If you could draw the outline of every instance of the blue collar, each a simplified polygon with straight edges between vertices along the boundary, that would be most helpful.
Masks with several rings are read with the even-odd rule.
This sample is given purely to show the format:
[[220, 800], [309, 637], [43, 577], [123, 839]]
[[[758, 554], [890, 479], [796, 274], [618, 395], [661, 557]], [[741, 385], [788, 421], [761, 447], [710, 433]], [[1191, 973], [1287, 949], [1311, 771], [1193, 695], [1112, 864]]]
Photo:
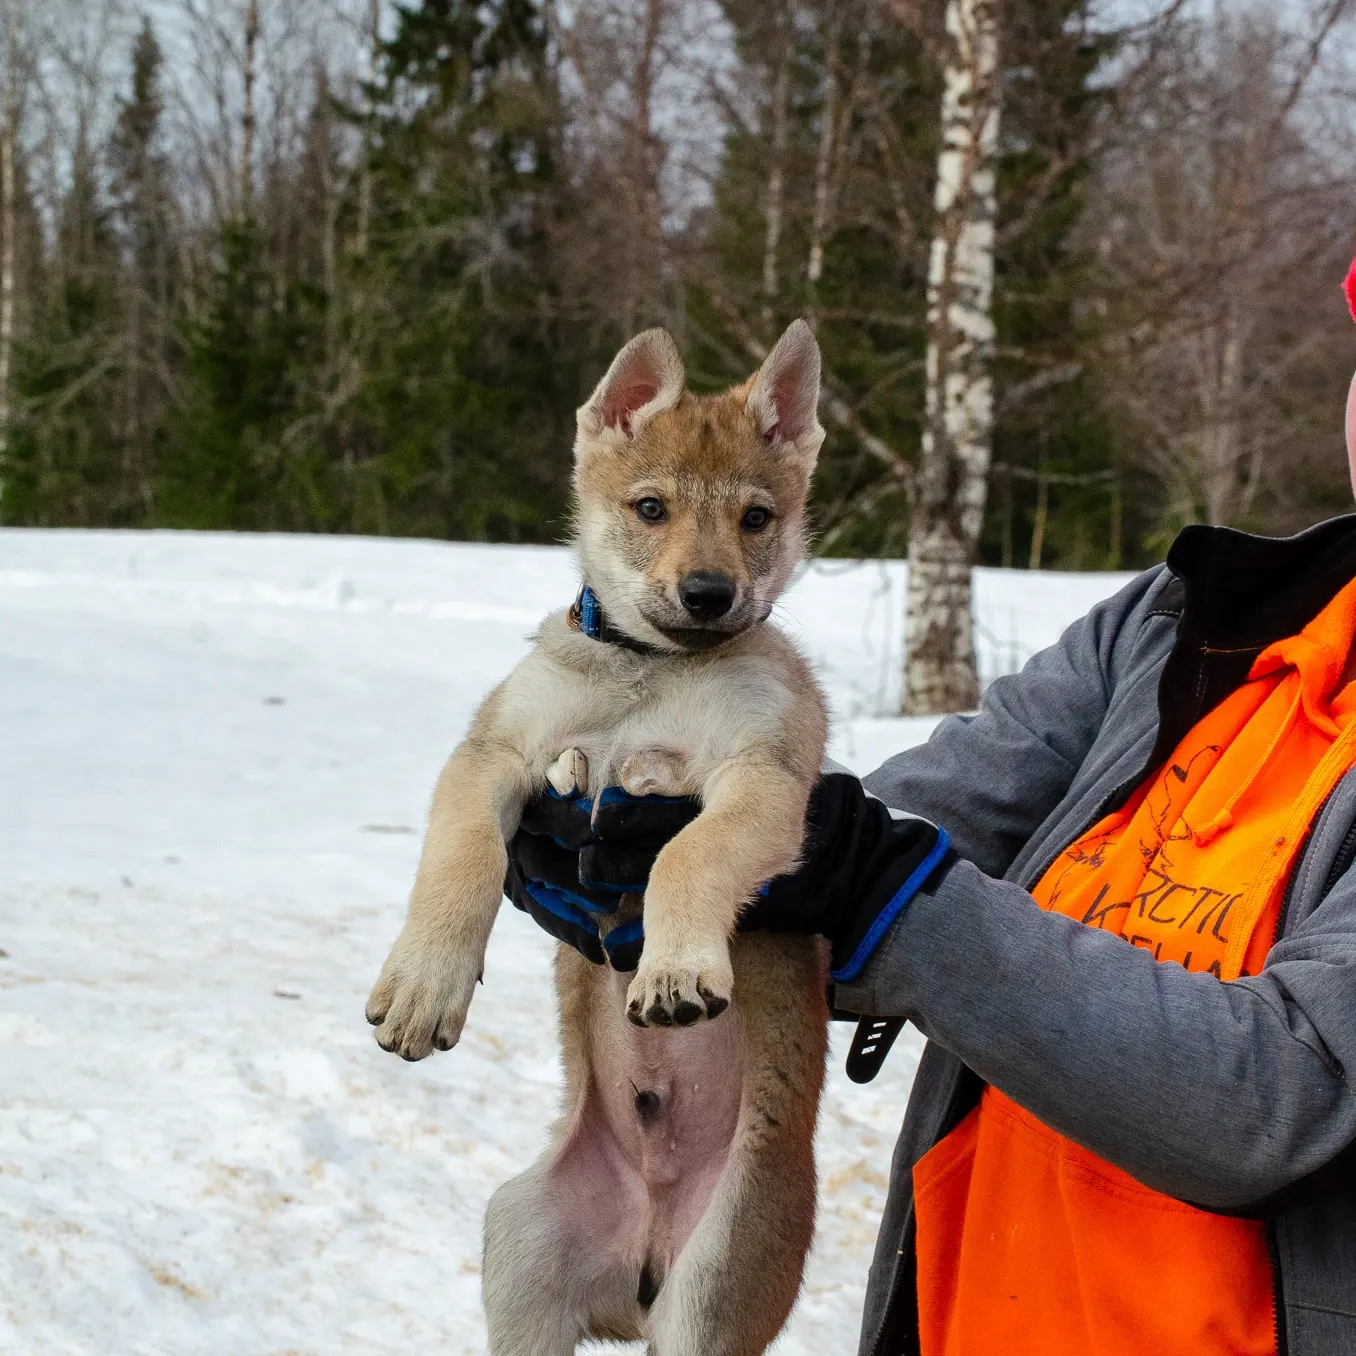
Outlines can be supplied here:
[[584, 583], [568, 614], [567, 620], [570, 627], [585, 636], [601, 643], [616, 645], [642, 655], [653, 656], [671, 653], [630, 636], [616, 627], [607, 619], [599, 599], [588, 585]]
[[600, 639], [604, 619], [601, 605], [596, 595], [588, 585], [583, 584], [577, 601], [580, 617], [580, 632], [592, 639]]

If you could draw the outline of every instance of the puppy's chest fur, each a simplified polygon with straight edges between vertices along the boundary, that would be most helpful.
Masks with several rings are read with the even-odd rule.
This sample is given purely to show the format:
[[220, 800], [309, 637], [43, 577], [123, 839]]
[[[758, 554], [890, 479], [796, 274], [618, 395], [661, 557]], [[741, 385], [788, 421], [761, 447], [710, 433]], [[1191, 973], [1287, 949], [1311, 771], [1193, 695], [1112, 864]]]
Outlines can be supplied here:
[[562, 748], [575, 747], [587, 756], [591, 790], [609, 785], [628, 756], [643, 751], [667, 752], [682, 761], [686, 794], [698, 794], [716, 772], [733, 761], [771, 763], [808, 782], [817, 771], [826, 723], [824, 705], [808, 663], [784, 634], [765, 624], [737, 637], [718, 650], [695, 655], [641, 655], [623, 647], [595, 641], [570, 629], [564, 610], [549, 617], [536, 635], [536, 647], [501, 687], [498, 725], [512, 732], [533, 779], [539, 783]]

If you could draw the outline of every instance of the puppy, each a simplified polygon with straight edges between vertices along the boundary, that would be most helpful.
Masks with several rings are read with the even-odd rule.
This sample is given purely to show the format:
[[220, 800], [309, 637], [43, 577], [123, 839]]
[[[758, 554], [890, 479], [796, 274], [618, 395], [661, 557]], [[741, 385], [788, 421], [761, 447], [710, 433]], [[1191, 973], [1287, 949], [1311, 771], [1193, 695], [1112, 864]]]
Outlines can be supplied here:
[[[507, 850], [526, 802], [549, 784], [565, 796], [617, 786], [634, 795], [698, 796], [702, 812], [658, 853], [643, 900], [644, 955], [631, 978], [561, 947], [555, 965], [565, 1077], [564, 1107], [544, 1155], [491, 1198], [485, 1226], [484, 1297], [492, 1356], [567, 1356], [585, 1339], [646, 1340], [653, 1356], [755, 1356], [775, 1338], [793, 1307], [814, 1225], [813, 1137], [826, 1051], [826, 955], [818, 938], [734, 933], [739, 913], [764, 881], [796, 865], [809, 795], [826, 743], [826, 707], [805, 658], [766, 618], [805, 550], [805, 497], [823, 434], [816, 415], [821, 357], [809, 327], [795, 321], [749, 381], [717, 397], [689, 394], [677, 346], [663, 329], [648, 330], [625, 345], [578, 416], [575, 448], [576, 548], [584, 579], [607, 617], [603, 639], [581, 631], [579, 606], [546, 619], [531, 653], [486, 700], [440, 776], [407, 917], [366, 1007], [382, 1047], [414, 1060], [457, 1043], [501, 898]], [[634, 916], [641, 902], [628, 896], [614, 922]]]

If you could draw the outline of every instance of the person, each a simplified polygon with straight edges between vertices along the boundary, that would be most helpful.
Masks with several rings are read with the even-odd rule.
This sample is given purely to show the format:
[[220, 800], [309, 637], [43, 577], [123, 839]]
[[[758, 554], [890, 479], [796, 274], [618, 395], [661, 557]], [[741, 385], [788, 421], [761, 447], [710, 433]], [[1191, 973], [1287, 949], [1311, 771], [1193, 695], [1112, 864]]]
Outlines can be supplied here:
[[[1205, 525], [1185, 528], [1166, 557], [1068, 629], [1058, 643], [988, 689], [978, 714], [946, 718], [926, 744], [895, 756], [865, 780], [828, 772], [812, 799], [803, 866], [765, 888], [746, 924], [820, 932], [831, 942], [834, 1009], [868, 1019], [911, 1019], [927, 1038], [897, 1146], [864, 1308], [859, 1356], [1120, 1356], [1356, 1356], [1356, 684], [1356, 513], [1280, 540]], [[532, 808], [512, 846], [508, 895], [553, 933], [595, 960], [633, 968], [640, 940], [606, 951], [596, 921], [696, 807], [611, 796], [590, 825], [578, 808], [545, 799]], [[1347, 406], [1348, 448], [1356, 491], [1356, 379]], [[1347, 290], [1356, 316], [1356, 263]]]

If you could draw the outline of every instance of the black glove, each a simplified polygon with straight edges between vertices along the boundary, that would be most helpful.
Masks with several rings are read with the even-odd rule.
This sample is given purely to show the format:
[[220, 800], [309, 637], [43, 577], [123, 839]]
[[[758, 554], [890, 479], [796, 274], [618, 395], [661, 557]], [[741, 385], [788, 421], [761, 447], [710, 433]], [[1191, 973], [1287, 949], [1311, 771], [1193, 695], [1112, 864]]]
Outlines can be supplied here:
[[[828, 773], [815, 786], [809, 802], [802, 866], [766, 884], [740, 917], [740, 930], [765, 929], [822, 934], [832, 943], [832, 978], [841, 983], [855, 978], [903, 906], [950, 854], [946, 832], [925, 820], [902, 816], [866, 793], [857, 778], [845, 773]], [[632, 798], [614, 787], [603, 791], [593, 824], [588, 823], [593, 804], [585, 798], [566, 799], [549, 790], [526, 808], [521, 829], [512, 841], [506, 894], [549, 932], [599, 964], [606, 958], [618, 969], [635, 969], [644, 939], [639, 919], [615, 929], [601, 942], [596, 917], [614, 911], [622, 893], [641, 893], [658, 850], [700, 811], [696, 800], [660, 797]]]
[[616, 912], [623, 894], [643, 894], [654, 859], [665, 844], [701, 811], [696, 799], [655, 796], [636, 799], [611, 786], [600, 794], [595, 814], [593, 799], [581, 796], [563, 797], [549, 788], [526, 807], [519, 830], [510, 844], [505, 894], [553, 936], [569, 944], [594, 963], [610, 962], [620, 972], [637, 968], [643, 944], [642, 920], [638, 918], [614, 927], [600, 937], [599, 918]]
[[831, 978], [838, 983], [856, 979], [882, 937], [910, 899], [947, 858], [951, 848], [945, 831], [928, 821], [897, 812], [866, 792], [860, 781], [849, 773], [825, 773], [810, 795], [801, 864], [795, 872], [770, 880], [740, 918], [740, 928], [819, 933], [831, 942]]

